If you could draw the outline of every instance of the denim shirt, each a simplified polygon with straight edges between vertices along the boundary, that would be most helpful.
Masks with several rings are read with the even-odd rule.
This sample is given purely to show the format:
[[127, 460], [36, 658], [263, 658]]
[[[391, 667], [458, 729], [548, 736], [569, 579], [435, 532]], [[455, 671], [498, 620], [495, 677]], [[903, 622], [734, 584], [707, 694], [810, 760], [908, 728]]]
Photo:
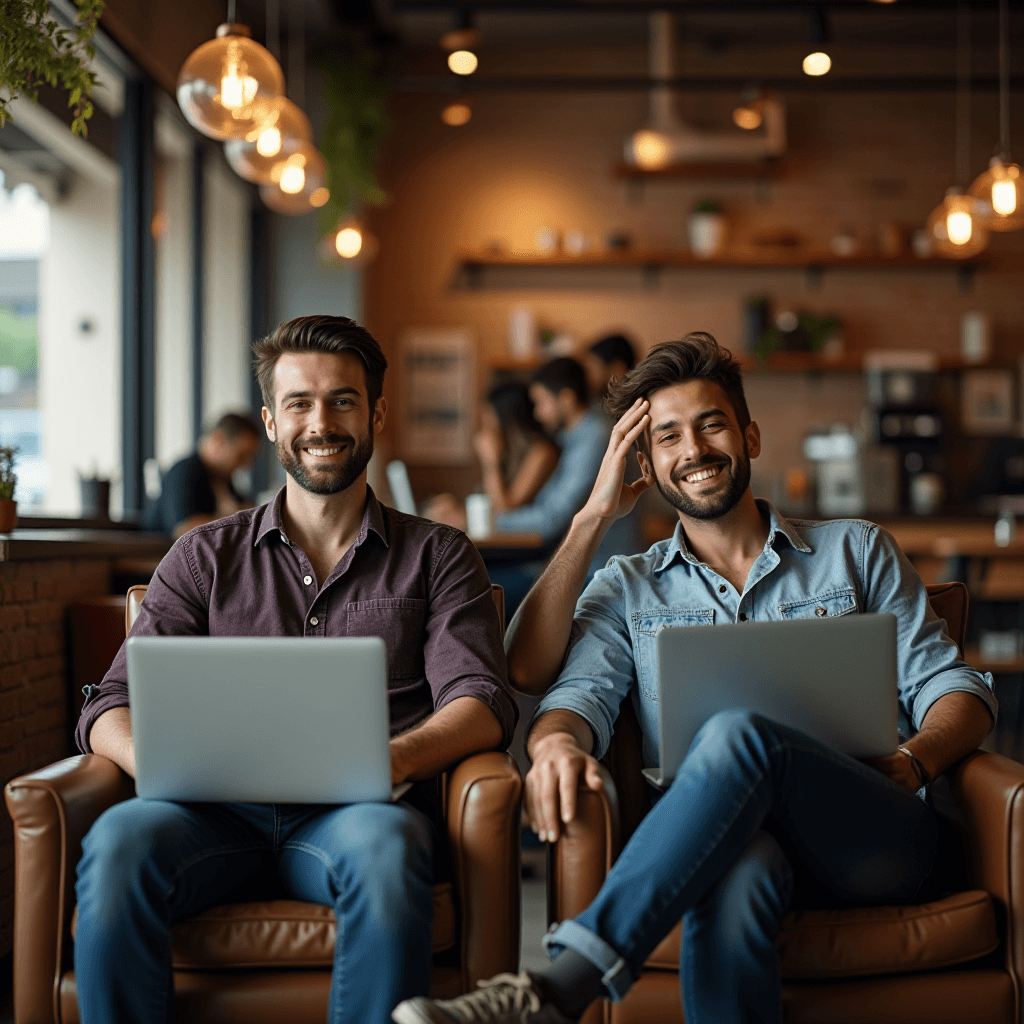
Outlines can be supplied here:
[[613, 558], [598, 572], [577, 603], [566, 661], [558, 680], [541, 701], [533, 719], [553, 709], [573, 710], [589, 723], [595, 738], [594, 757], [606, 754], [621, 701], [630, 694], [643, 731], [645, 767], [659, 765], [657, 631], [662, 627], [836, 616], [863, 612], [894, 613], [897, 623], [898, 722], [901, 742], [918, 731], [932, 702], [949, 692], [962, 691], [976, 694], [990, 708], [994, 722], [997, 710], [990, 673], [981, 674], [966, 664], [930, 606], [923, 583], [890, 534], [874, 524], [862, 520], [786, 521], [768, 502], [758, 498], [757, 506], [770, 525], [766, 545], [752, 566], [742, 594], [686, 548], [681, 523], [670, 539], [654, 544], [645, 554]]

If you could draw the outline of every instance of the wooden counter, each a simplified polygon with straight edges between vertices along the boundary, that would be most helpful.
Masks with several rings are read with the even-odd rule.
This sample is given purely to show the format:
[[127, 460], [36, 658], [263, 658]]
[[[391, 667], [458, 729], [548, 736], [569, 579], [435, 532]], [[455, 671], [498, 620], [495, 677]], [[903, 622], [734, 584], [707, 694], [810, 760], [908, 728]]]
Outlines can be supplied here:
[[75, 558], [120, 558], [158, 560], [169, 550], [172, 542], [167, 535], [126, 530], [68, 529], [15, 529], [11, 534], [0, 534], [0, 563]]

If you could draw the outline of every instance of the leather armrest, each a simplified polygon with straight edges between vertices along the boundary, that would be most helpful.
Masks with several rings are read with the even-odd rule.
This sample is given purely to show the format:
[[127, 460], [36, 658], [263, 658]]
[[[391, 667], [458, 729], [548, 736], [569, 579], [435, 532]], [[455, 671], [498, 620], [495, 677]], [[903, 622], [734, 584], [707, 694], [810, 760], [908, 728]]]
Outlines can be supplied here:
[[10, 781], [5, 788], [6, 805], [13, 821], [15, 849], [14, 996], [15, 1019], [21, 1024], [51, 1024], [58, 1020], [55, 995], [74, 904], [75, 868], [80, 857], [82, 839], [98, 816], [108, 807], [134, 795], [134, 782], [119, 767], [101, 755], [88, 754], [70, 758]]
[[577, 797], [577, 812], [574, 820], [564, 825], [559, 840], [548, 850], [548, 922], [561, 921], [576, 916], [592, 902], [620, 851], [620, 822], [618, 796], [612, 777], [604, 765], [599, 765], [604, 789], [597, 792], [581, 785]]
[[1024, 982], [1024, 765], [992, 753], [978, 751], [968, 757], [949, 773], [963, 840], [970, 886], [989, 891], [1002, 913], [1006, 938], [1006, 964], [1018, 990]]
[[514, 760], [505, 752], [485, 752], [468, 757], [449, 773], [446, 804], [447, 824], [455, 883], [461, 908], [460, 963], [464, 992], [475, 989], [477, 981], [518, 969], [520, 933], [520, 811], [523, 781]]

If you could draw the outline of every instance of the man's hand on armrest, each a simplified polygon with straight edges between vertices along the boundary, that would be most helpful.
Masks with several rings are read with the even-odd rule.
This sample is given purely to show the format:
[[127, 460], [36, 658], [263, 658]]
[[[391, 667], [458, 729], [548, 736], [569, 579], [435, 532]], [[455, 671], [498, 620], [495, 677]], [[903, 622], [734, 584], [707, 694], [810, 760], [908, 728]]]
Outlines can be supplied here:
[[522, 693], [541, 695], [556, 681], [569, 640], [576, 602], [582, 590], [588, 569], [607, 531], [615, 521], [631, 512], [640, 494], [654, 483], [653, 478], [646, 473], [631, 484], [624, 482], [631, 449], [649, 422], [647, 400], [638, 400], [614, 427], [592, 492], [585, 506], [574, 518], [565, 539], [540, 578], [523, 601], [512, 620], [506, 633], [506, 652], [510, 682]]
[[390, 746], [393, 784], [432, 778], [473, 754], [496, 749], [502, 744], [503, 730], [498, 717], [483, 701], [471, 696], [457, 697], [415, 728], [391, 739]]
[[92, 726], [89, 736], [89, 744], [94, 752], [106, 757], [118, 765], [129, 775], [134, 778], [135, 774], [135, 756], [129, 707], [120, 706], [110, 709], [98, 717]]
[[541, 841], [554, 842], [558, 839], [562, 823], [568, 823], [576, 817], [577, 791], [581, 781], [596, 792], [603, 788], [599, 764], [590, 754], [594, 743], [592, 729], [580, 715], [566, 710], [552, 710], [541, 717], [531, 731], [528, 743], [528, 753], [534, 764], [526, 778], [525, 806], [531, 827]]
[[[932, 781], [978, 747], [993, 725], [992, 715], [983, 701], [972, 692], [958, 691], [945, 694], [934, 701], [926, 714], [920, 731], [903, 744], [923, 766]], [[871, 759], [866, 762], [914, 793], [924, 784], [912, 760], [903, 753], [898, 752], [887, 757]]]

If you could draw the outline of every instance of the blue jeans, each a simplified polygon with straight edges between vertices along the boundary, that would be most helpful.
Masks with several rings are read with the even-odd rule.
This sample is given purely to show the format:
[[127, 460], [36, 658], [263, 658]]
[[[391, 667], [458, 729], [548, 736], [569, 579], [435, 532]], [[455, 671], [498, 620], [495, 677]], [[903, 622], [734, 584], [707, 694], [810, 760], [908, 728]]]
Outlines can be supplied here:
[[75, 967], [82, 1024], [169, 1024], [175, 1019], [169, 925], [238, 890], [245, 883], [272, 873], [285, 897], [333, 907], [339, 918], [328, 1021], [338, 1024], [386, 1024], [399, 1001], [427, 993], [430, 981], [434, 829], [426, 815], [406, 804], [357, 804], [338, 807], [248, 804], [184, 804], [135, 798], [113, 806], [101, 815], [84, 839], [77, 884], [78, 914]]
[[656, 945], [685, 917], [680, 974], [687, 1024], [731, 1024], [781, 1021], [781, 987], [776, 949], [778, 929], [793, 899], [794, 866], [837, 901], [898, 902], [913, 900], [925, 883], [935, 857], [937, 825], [930, 807], [877, 771], [798, 732], [741, 709], [715, 714], [698, 733], [676, 778], [630, 839], [592, 904], [574, 920], [561, 923], [545, 940], [551, 954], [570, 947], [600, 967], [610, 999], [622, 999]]

